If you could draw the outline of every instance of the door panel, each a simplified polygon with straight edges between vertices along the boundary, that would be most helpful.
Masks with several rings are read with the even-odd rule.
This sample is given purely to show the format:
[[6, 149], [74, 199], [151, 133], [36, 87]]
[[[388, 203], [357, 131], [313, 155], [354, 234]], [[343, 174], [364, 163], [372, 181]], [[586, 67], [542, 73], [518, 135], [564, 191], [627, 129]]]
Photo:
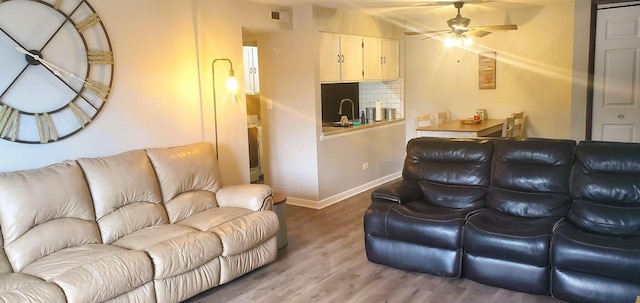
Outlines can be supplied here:
[[596, 45], [594, 79], [593, 119], [593, 140], [632, 142], [640, 142], [640, 134], [637, 129], [640, 125], [640, 108], [639, 104], [640, 86], [640, 23], [640, 6], [602, 9], [598, 11], [596, 34]]
[[341, 78], [342, 82], [349, 81], [357, 82], [362, 80], [363, 54], [362, 37], [356, 36], [342, 35], [340, 39], [340, 47], [342, 55], [344, 56], [341, 68]]
[[385, 80], [395, 80], [399, 79], [399, 65], [400, 67], [399, 58], [399, 41], [395, 40], [384, 39], [382, 42], [383, 53], [384, 59], [382, 79]]
[[325, 33], [320, 33], [319, 40], [319, 61], [320, 81], [325, 82], [340, 82], [340, 66], [341, 62], [340, 45], [340, 35]]

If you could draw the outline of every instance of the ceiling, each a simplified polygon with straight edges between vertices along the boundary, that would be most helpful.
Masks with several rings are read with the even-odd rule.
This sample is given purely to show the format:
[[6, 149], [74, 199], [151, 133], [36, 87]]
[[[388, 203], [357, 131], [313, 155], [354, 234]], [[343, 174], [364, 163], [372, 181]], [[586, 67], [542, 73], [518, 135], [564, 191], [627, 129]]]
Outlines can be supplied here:
[[[324, 7], [346, 9], [361, 9], [372, 15], [381, 16], [398, 20], [413, 21], [424, 16], [425, 13], [435, 9], [449, 9], [448, 12], [456, 13], [452, 3], [460, 0], [424, 0], [420, 1], [412, 0], [397, 0], [393, 1], [387, 0], [248, 0], [250, 1], [273, 5], [291, 7], [306, 5], [310, 4]], [[567, 2], [575, 0], [470, 0], [464, 1], [466, 10], [481, 9], [492, 9], [501, 10], [532, 6], [542, 6], [550, 4], [557, 4], [561, 2]]]

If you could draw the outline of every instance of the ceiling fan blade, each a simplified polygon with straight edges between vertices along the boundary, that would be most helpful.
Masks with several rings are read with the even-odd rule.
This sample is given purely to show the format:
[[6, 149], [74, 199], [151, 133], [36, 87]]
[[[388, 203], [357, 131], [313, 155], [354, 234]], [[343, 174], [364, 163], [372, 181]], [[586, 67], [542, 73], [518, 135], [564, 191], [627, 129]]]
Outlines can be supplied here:
[[513, 24], [508, 24], [504, 25], [500, 25], [480, 26], [476, 26], [472, 27], [473, 29], [489, 31], [506, 30], [516, 30], [518, 29], [517, 25]]
[[443, 34], [447, 34], [453, 32], [451, 31], [443, 31], [439, 33], [427, 34], [426, 33], [426, 37], [422, 38], [422, 40], [429, 39]]
[[408, 35], [429, 35], [440, 34], [445, 33], [452, 32], [452, 30], [435, 30], [433, 31], [428, 31], [410, 32], [406, 32], [403, 34]]
[[466, 34], [480, 38], [488, 35], [492, 33], [491, 32], [483, 30], [479, 30], [474, 28], [471, 28], [470, 30], [466, 32]]
[[[381, 1], [376, 1], [360, 2], [356, 4], [367, 7], [431, 7], [436, 7], [449, 6], [457, 2], [462, 2], [458, 0], [447, 0], [443, 1], [431, 0], [427, 1], [421, 0], [423, 1], [387, 1], [389, 2]], [[494, 0], [468, 0], [463, 3], [466, 4], [484, 3], [497, 2]]]

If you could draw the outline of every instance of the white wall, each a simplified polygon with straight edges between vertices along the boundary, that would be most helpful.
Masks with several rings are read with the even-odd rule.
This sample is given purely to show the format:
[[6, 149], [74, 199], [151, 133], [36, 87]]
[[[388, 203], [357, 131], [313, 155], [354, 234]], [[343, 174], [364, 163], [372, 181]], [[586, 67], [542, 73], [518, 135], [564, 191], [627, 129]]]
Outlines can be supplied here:
[[[503, 118], [516, 111], [523, 111], [528, 118], [526, 130], [529, 137], [567, 138], [571, 137], [573, 44], [574, 37], [573, 2], [560, 2], [541, 7], [520, 8], [502, 12], [479, 10], [465, 7], [464, 14], [472, 19], [472, 25], [511, 23], [518, 24], [520, 30], [495, 32], [483, 38], [475, 38], [475, 44], [469, 50], [447, 49], [439, 39], [424, 39], [420, 35], [406, 38], [406, 62], [412, 62], [406, 67], [406, 76], [407, 130], [408, 138], [415, 136], [415, 116], [440, 111], [450, 111], [453, 120], [472, 116], [477, 108], [485, 108], [490, 118]], [[478, 52], [497, 51], [497, 88], [493, 90], [479, 90], [478, 85]], [[423, 26], [436, 29], [446, 26], [446, 20], [453, 16], [450, 11], [434, 10], [435, 14], [425, 18]]]
[[318, 57], [317, 38], [314, 29], [311, 6], [295, 8], [293, 11], [295, 31], [279, 31], [265, 34], [258, 40], [261, 87], [263, 134], [265, 160], [265, 183], [270, 184], [275, 190], [284, 192], [290, 197], [289, 202], [295, 198], [315, 201], [319, 197], [317, 160], [318, 156], [317, 140], [318, 136], [316, 123], [319, 117], [319, 85], [314, 57]]
[[[380, 183], [387, 175], [398, 174], [403, 166], [405, 129], [402, 125], [329, 140], [321, 141], [322, 127], [319, 69], [318, 40], [320, 31], [393, 38], [394, 26], [356, 11], [339, 11], [306, 5], [293, 8], [294, 27], [293, 31], [282, 31], [266, 33], [258, 37], [263, 121], [263, 134], [267, 143], [265, 154], [267, 162], [265, 181], [277, 190], [286, 192], [289, 197], [288, 202], [313, 207], [323, 207], [354, 193], [352, 189], [361, 190]], [[361, 165], [369, 161], [370, 169], [364, 172]], [[273, 109], [268, 109], [268, 102], [273, 103]]]
[[[242, 26], [246, 24], [267, 29], [277, 29], [278, 25], [270, 22], [267, 6], [242, 1], [222, 0], [211, 1], [197, 0], [188, 1], [178, 0], [92, 0], [91, 3], [101, 16], [107, 27], [114, 48], [115, 64], [115, 75], [112, 93], [107, 104], [97, 119], [86, 129], [72, 137], [55, 143], [40, 145], [27, 145], [0, 140], [0, 171], [8, 171], [35, 168], [69, 159], [110, 155], [137, 148], [173, 146], [202, 141], [215, 142], [211, 77], [211, 63], [214, 58], [226, 57], [233, 61], [237, 79], [241, 85], [239, 91], [243, 91], [242, 50]], [[228, 72], [228, 64], [221, 62], [216, 64], [218, 96], [218, 131], [223, 184], [248, 183], [249, 171], [245, 106], [244, 96], [240, 94], [238, 103], [232, 103], [230, 94], [224, 90], [224, 74]]]
[[180, 1], [143, 0], [134, 2], [123, 0], [93, 0], [92, 4], [99, 13], [107, 27], [114, 48], [115, 64], [115, 77], [111, 95], [108, 103], [98, 117], [88, 128], [69, 138], [58, 142], [41, 145], [29, 145], [0, 140], [0, 171], [7, 171], [34, 168], [73, 158], [108, 155], [135, 148], [167, 146], [185, 144], [202, 140], [198, 79], [191, 7]]
[[[41, 145], [26, 145], [0, 140], [0, 171], [34, 168], [68, 159], [109, 155], [136, 148], [180, 145], [202, 140], [214, 142], [214, 122], [212, 106], [211, 60], [223, 57], [233, 60], [236, 76], [242, 84], [242, 27], [273, 32], [260, 38], [261, 62], [270, 62], [270, 69], [279, 71], [261, 79], [265, 90], [264, 101], [273, 101], [273, 109], [265, 113], [273, 128], [267, 133], [268, 183], [292, 196], [313, 201], [325, 200], [357, 186], [382, 178], [402, 166], [395, 162], [395, 151], [344, 157], [333, 147], [358, 142], [321, 141], [319, 84], [317, 80], [317, 43], [311, 29], [352, 34], [398, 38], [398, 28], [359, 13], [327, 10], [304, 7], [294, 11], [293, 19], [304, 31], [291, 31], [268, 19], [268, 7], [236, 0], [90, 0], [106, 22], [113, 44], [116, 62], [114, 86], [109, 102], [96, 121], [85, 130], [70, 138], [56, 143]], [[465, 61], [457, 63], [453, 52], [445, 51], [438, 41], [407, 38], [403, 47], [407, 64], [404, 72], [407, 122], [406, 130], [394, 128], [383, 132], [393, 132], [371, 139], [399, 136], [413, 137], [415, 114], [450, 109], [454, 118], [470, 116], [475, 108], [487, 108], [490, 117], [502, 117], [513, 111], [522, 110], [530, 117], [528, 132], [532, 136], [562, 137], [581, 136], [583, 125], [585, 87], [571, 78], [586, 69], [585, 33], [574, 33], [574, 26], [588, 24], [588, 0], [581, 0], [575, 4], [579, 15], [574, 19], [574, 4], [566, 2], [545, 7], [513, 10], [506, 13], [468, 11], [475, 24], [493, 24], [509, 20], [521, 26], [519, 31], [494, 33], [477, 41], [482, 50], [489, 49], [498, 51], [497, 90], [477, 90], [477, 55], [469, 53]], [[222, 89], [218, 97], [218, 118], [221, 167], [225, 184], [248, 183], [249, 170], [244, 96], [240, 96], [239, 103], [230, 103], [231, 96]], [[381, 166], [364, 174], [356, 168], [336, 179], [331, 174], [348, 165], [360, 166], [365, 160]], [[440, 29], [452, 13], [426, 17], [424, 23]], [[226, 63], [217, 63], [215, 72], [225, 73]], [[394, 144], [399, 151], [403, 154], [404, 144]], [[216, 87], [223, 87], [221, 75]], [[354, 150], [367, 150], [363, 144]]]

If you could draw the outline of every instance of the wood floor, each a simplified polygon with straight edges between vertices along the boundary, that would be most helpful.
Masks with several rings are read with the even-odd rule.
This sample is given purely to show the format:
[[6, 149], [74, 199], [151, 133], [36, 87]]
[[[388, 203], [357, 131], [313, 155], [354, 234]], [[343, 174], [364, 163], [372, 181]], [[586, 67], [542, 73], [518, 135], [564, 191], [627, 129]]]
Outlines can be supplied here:
[[408, 272], [372, 263], [367, 260], [364, 247], [363, 215], [370, 202], [370, 190], [321, 210], [315, 210], [287, 205], [288, 246], [280, 250], [276, 261], [229, 283], [210, 290], [186, 301], [190, 303], [269, 302], [279, 303], [288, 302], [377, 302], [465, 303], [472, 302], [512, 303], [523, 302], [561, 302], [550, 297], [530, 295], [487, 286], [465, 279], [442, 278], [425, 274]]

